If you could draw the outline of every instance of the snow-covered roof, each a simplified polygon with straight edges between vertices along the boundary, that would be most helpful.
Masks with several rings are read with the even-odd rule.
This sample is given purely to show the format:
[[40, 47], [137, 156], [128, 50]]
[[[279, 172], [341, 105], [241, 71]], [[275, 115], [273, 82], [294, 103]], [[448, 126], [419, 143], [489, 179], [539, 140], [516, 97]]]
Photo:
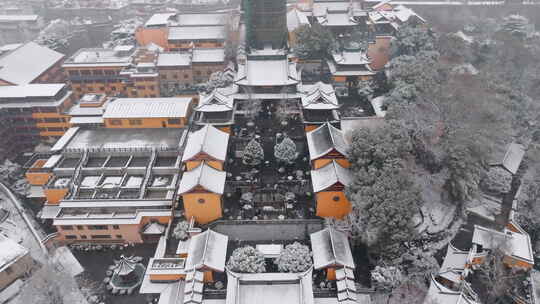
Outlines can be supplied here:
[[513, 174], [516, 174], [519, 167], [524, 156], [525, 152], [525, 148], [523, 145], [512, 142], [509, 146], [505, 154], [501, 164], [502, 166]]
[[202, 162], [199, 166], [195, 168], [190, 171], [184, 172], [178, 188], [178, 193], [183, 194], [188, 192], [194, 189], [195, 187], [200, 186], [208, 191], [218, 194], [223, 194], [225, 185], [226, 172], [220, 171], [211, 167], [204, 162]]
[[321, 24], [325, 26], [354, 26], [358, 24], [358, 22], [353, 19], [351, 15], [347, 12], [328, 12], [327, 14], [320, 16], [317, 17], [318, 22]]
[[287, 27], [289, 32], [293, 32], [294, 31], [300, 27], [306, 25], [310, 25], [309, 21], [305, 13], [302, 12], [295, 8], [294, 8], [287, 13]]
[[393, 12], [395, 17], [396, 18], [402, 23], [408, 22], [411, 17], [415, 17], [422, 22], [426, 22], [427, 21], [411, 9], [402, 5], [398, 5], [394, 8]]
[[222, 272], [225, 270], [225, 264], [228, 241], [228, 236], [218, 233], [209, 229], [204, 232], [194, 236], [190, 240], [187, 258], [185, 266], [185, 270], [200, 269], [203, 267]]
[[474, 37], [467, 35], [462, 31], [461, 30], [453, 34], [454, 35], [457, 37], [461, 38], [464, 41], [468, 43], [470, 43], [474, 42]]
[[28, 254], [28, 250], [13, 240], [4, 236], [4, 235], [0, 234], [0, 272], [1, 272], [8, 267], [27, 254]]
[[191, 62], [191, 57], [193, 56], [189, 53], [185, 52], [181, 53], [160, 53], [158, 56], [157, 66], [159, 67], [172, 66], [190, 66]]
[[158, 13], [160, 14], [155, 14], [150, 17], [145, 24], [146, 27], [157, 26], [166, 26], [168, 23], [169, 18], [175, 15], [175, 13]]
[[320, 192], [325, 190], [338, 183], [342, 184], [344, 186], [348, 186], [352, 181], [352, 174], [349, 169], [343, 168], [340, 164], [333, 160], [332, 162], [320, 168], [315, 170], [311, 170], [311, 178], [314, 192]]
[[205, 112], [221, 112], [232, 111], [234, 106], [234, 100], [231, 94], [226, 94], [228, 92], [222, 88], [217, 88], [209, 94], [200, 94], [199, 105], [195, 109], [196, 111]]
[[447, 247], [447, 252], [439, 271], [456, 270], [463, 270], [465, 267], [469, 253], [468, 251], [462, 251], [456, 248], [450, 243], [449, 243]]
[[70, 122], [71, 125], [76, 125], [95, 124], [102, 124], [105, 122], [104, 121], [103, 117], [97, 116], [82, 116], [78, 117], [72, 117], [69, 122]]
[[425, 304], [437, 303], [438, 304], [480, 304], [466, 296], [463, 292], [459, 291], [455, 291], [448, 288], [437, 282], [433, 276], [431, 276], [431, 282], [430, 287], [424, 301]]
[[505, 228], [502, 232], [476, 225], [475, 224], [473, 235], [472, 243], [480, 245], [486, 249], [493, 249], [499, 247], [506, 252], [505, 254], [524, 261], [528, 263], [534, 263], [534, 257], [530, 238], [528, 234], [515, 232]]
[[183, 26], [181, 27], [171, 27], [169, 30], [168, 40], [186, 40], [190, 41], [201, 40], [225, 40], [225, 30], [224, 26]]
[[354, 269], [355, 265], [347, 236], [344, 232], [339, 231], [332, 227], [328, 227], [320, 231], [311, 234], [310, 236], [313, 254], [313, 265], [314, 269], [322, 269], [331, 266], [342, 266]]
[[224, 304], [252, 303], [263, 304], [273, 304], [277, 303], [284, 304], [312, 304], [316, 303], [313, 294], [312, 268], [302, 273], [234, 273], [229, 270], [227, 272], [227, 296]]
[[166, 98], [158, 97], [160, 98], [118, 98], [108, 105], [102, 117], [106, 119], [113, 118], [158, 118], [181, 117], [186, 117], [192, 101], [191, 97], [183, 98], [174, 97]]
[[225, 61], [225, 52], [224, 48], [195, 48], [194, 50], [193, 48], [193, 53], [192, 62], [195, 63], [221, 63]]
[[[24, 99], [24, 98], [47, 97], [54, 97], [67, 85], [63, 84], [22, 84], [24, 85], [12, 86], [0, 86], [0, 98], [19, 98]], [[1, 74], [1, 68], [0, 71]]]
[[290, 62], [285, 58], [284, 59], [268, 60], [250, 60], [248, 59], [246, 64], [240, 64], [238, 67], [238, 72], [235, 82], [240, 85], [263, 86], [269, 86], [290, 85], [297, 84], [299, 81], [298, 73], [296, 69], [296, 63]]
[[335, 63], [339, 65], [367, 65], [371, 62], [370, 61], [365, 52], [361, 51], [345, 51], [341, 52], [333, 53], [332, 55]]
[[24, 45], [19, 47], [12, 51], [0, 57], [0, 79], [16, 85], [26, 84], [30, 83], [40, 76], [62, 59], [64, 55], [48, 48], [37, 44], [33, 42], [29, 42]]
[[133, 46], [119, 46], [114, 49], [108, 48], [85, 48], [81, 49], [65, 61], [62, 67], [68, 68], [71, 67], [83, 67], [106, 66], [119, 66], [121, 67], [130, 65], [133, 54]]
[[186, 13], [184, 14], [179, 14], [175, 21], [175, 25], [182, 26], [200, 26], [204, 25], [208, 26], [217, 25], [224, 25], [227, 23], [229, 15], [226, 13]]
[[0, 15], [0, 22], [4, 22], [23, 21], [37, 21], [39, 17], [38, 15], [34, 15], [30, 14], [31, 15]]
[[347, 1], [318, 1], [313, 3], [313, 15], [316, 16], [320, 16], [325, 14], [328, 12], [344, 12], [348, 11], [349, 7], [349, 2]]
[[183, 162], [194, 159], [198, 155], [202, 153], [207, 155], [211, 158], [216, 160], [225, 161], [227, 154], [227, 150], [229, 139], [229, 134], [218, 129], [211, 125], [205, 125], [203, 128], [188, 135], [186, 146], [182, 159]]
[[326, 84], [320, 81], [315, 84], [311, 85], [302, 85], [301, 90], [302, 98], [301, 96], [302, 106], [305, 109], [313, 110], [324, 109], [338, 109], [339, 107], [338, 101], [333, 87], [331, 84]]
[[143, 229], [142, 233], [148, 235], [160, 235], [164, 233], [166, 228], [165, 225], [160, 224], [160, 223], [155, 221], [151, 221], [143, 227]]
[[316, 129], [306, 133], [306, 135], [310, 157], [311, 160], [314, 160], [326, 155], [334, 150], [338, 152], [344, 156], [347, 154], [348, 146], [347, 142], [345, 140], [343, 132], [327, 122], [320, 126]]

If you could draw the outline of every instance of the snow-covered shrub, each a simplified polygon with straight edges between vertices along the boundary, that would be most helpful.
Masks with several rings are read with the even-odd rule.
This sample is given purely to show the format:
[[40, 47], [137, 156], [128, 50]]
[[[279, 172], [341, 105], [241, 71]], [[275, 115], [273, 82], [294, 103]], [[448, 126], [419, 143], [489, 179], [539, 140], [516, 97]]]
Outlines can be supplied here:
[[384, 267], [380, 266], [376, 266], [371, 272], [371, 278], [373, 286], [377, 290], [391, 290], [395, 288], [400, 285], [402, 280], [403, 280], [403, 276], [399, 268], [394, 266], [388, 266]]
[[277, 160], [286, 163], [293, 163], [295, 160], [297, 155], [296, 152], [296, 145], [293, 140], [288, 137], [285, 137], [282, 141], [274, 146], [274, 155]]
[[276, 262], [278, 266], [278, 270], [281, 272], [293, 272], [293, 273], [306, 271], [312, 264], [312, 254], [308, 247], [297, 242], [292, 243], [294, 244], [287, 245], [280, 255], [277, 259]]
[[252, 139], [246, 146], [243, 152], [243, 163], [247, 165], [255, 166], [260, 164], [264, 159], [264, 151], [262, 147], [259, 142], [258, 142], [254, 139]]
[[511, 189], [512, 176], [511, 173], [500, 167], [494, 167], [489, 170], [486, 175], [482, 181], [481, 186], [483, 190], [489, 193], [497, 195], [508, 193]]
[[265, 272], [265, 263], [264, 256], [253, 247], [251, 246], [246, 246], [235, 249], [232, 254], [228, 261], [227, 266], [231, 271], [242, 273], [260, 273]]
[[189, 223], [186, 221], [180, 221], [175, 227], [173, 231], [173, 236], [177, 239], [182, 240], [186, 240], [189, 236], [188, 232], [189, 228]]

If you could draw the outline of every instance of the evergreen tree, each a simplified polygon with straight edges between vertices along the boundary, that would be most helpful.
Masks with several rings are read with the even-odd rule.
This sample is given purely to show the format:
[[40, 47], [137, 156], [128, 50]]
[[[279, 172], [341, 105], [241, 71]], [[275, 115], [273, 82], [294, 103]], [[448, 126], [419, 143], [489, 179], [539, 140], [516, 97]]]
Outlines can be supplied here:
[[296, 145], [293, 140], [286, 136], [285, 136], [283, 140], [279, 143], [274, 146], [274, 155], [277, 160], [285, 163], [289, 164], [293, 163], [296, 158]]
[[177, 239], [182, 240], [186, 240], [189, 236], [188, 231], [189, 227], [189, 223], [186, 221], [180, 221], [175, 227], [173, 231], [173, 236]]
[[295, 273], [307, 271], [312, 264], [312, 254], [308, 247], [297, 242], [292, 243], [294, 244], [287, 245], [280, 255], [277, 259], [276, 262], [278, 266], [278, 270], [281, 272], [290, 272]]
[[264, 151], [262, 147], [259, 142], [254, 139], [252, 139], [246, 146], [243, 152], [243, 163], [247, 165], [255, 166], [261, 164], [264, 159]]
[[232, 254], [228, 261], [227, 266], [231, 271], [242, 273], [260, 273], [265, 272], [265, 263], [264, 256], [253, 247], [251, 246], [246, 246], [235, 249]]
[[295, 52], [300, 59], [324, 59], [338, 49], [338, 44], [331, 31], [327, 28], [315, 22], [312, 26], [302, 26], [296, 30], [296, 39]]

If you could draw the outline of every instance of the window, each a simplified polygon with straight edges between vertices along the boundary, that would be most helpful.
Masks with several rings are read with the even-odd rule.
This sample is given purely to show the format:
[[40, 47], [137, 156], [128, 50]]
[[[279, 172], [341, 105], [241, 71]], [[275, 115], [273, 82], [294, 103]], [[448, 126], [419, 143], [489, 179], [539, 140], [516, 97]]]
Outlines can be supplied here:
[[87, 236], [85, 235], [80, 235], [81, 239], [87, 239]]
[[13, 271], [11, 267], [7, 267], [5, 270], [6, 274], [8, 275], [12, 273], [13, 273]]
[[335, 197], [334, 195], [333, 199], [332, 197], [333, 201], [338, 202], [340, 199], [340, 197], [336, 195]]
[[77, 236], [75, 235], [65, 235], [65, 239], [77, 239]]
[[91, 239], [110, 239], [111, 237], [111, 235], [91, 235]]
[[81, 70], [80, 73], [82, 75], [91, 75], [91, 72], [88, 70]]
[[205, 203], [205, 199], [201, 198], [199, 198], [198, 201], [198, 203], [203, 204]]
[[73, 230], [73, 226], [69, 225], [64, 225], [66, 226], [61, 226], [61, 229], [64, 230]]
[[112, 125], [119, 126], [117, 125], [122, 125], [122, 121], [117, 119], [114, 119], [110, 121], [110, 124]]
[[153, 86], [149, 86], [150, 91], [151, 90], [155, 90], [155, 86], [151, 85]]
[[136, 88], [139, 90], [144, 90], [147, 88], [144, 86], [137, 86]]
[[184, 79], [188, 79], [189, 77], [189, 75], [188, 74], [184, 74]]
[[207, 73], [207, 75], [211, 75], [212, 73], [212, 71], [208, 70]]
[[168, 119], [168, 124], [177, 124], [175, 125], [181, 124], [181, 119]]
[[114, 86], [110, 88], [114, 91], [116, 91], [116, 87], [115, 88]]
[[120, 230], [119, 225], [113, 225], [113, 229], [118, 230], [119, 228]]
[[108, 228], [108, 226], [106, 225], [90, 225], [86, 227], [90, 230], [107, 230]]
[[200, 76], [202, 74], [201, 71], [197, 71], [194, 73], [198, 76]]
[[84, 226], [79, 225], [75, 226], [77, 227], [77, 230], [84, 230]]
[[102, 91], [105, 90], [105, 87], [101, 86], [103, 87], [100, 87], [101, 92]]
[[79, 71], [75, 70], [76, 71], [68, 71], [68, 74], [71, 76], [77, 76], [79, 75]]
[[117, 233], [116, 237], [117, 239], [121, 239], [124, 237], [122, 235], [118, 235]]
[[142, 125], [142, 120], [140, 119], [130, 119], [129, 122], [130, 125]]

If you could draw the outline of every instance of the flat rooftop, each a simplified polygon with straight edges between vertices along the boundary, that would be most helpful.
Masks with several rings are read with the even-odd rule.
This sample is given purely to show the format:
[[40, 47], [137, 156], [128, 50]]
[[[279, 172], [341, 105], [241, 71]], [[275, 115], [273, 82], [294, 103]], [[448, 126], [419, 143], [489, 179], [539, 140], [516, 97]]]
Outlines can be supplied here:
[[89, 64], [104, 64], [108, 63], [125, 64], [129, 63], [131, 60], [133, 47], [130, 47], [130, 50], [126, 49], [115, 49], [93, 48], [85, 48], [81, 49], [68, 59], [65, 61], [64, 66], [74, 65]]
[[176, 128], [174, 129], [160, 128], [162, 129], [97, 129], [93, 130], [89, 129], [85, 130], [80, 129], [74, 134], [65, 147], [67, 149], [126, 149], [149, 148], [156, 148], [175, 149], [179, 146], [184, 130]]

